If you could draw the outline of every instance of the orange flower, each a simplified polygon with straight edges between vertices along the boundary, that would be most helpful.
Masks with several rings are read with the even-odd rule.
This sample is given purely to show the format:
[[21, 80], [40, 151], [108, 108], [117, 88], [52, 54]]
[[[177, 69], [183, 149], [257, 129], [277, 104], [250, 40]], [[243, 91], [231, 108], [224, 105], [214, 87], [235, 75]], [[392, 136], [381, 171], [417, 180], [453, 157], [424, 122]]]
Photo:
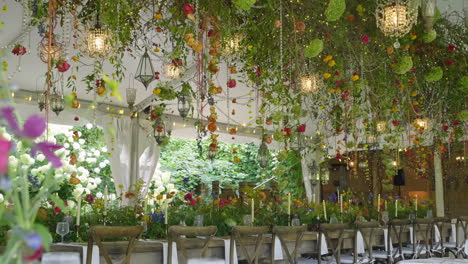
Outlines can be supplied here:
[[37, 216], [42, 219], [46, 219], [48, 218], [47, 211], [46, 209], [42, 208], [40, 208], [37, 213]]
[[196, 201], [199, 203], [203, 202], [203, 201], [202, 197], [198, 196], [197, 198], [196, 196]]
[[259, 199], [261, 200], [265, 200], [267, 198], [265, 193], [264, 192], [260, 192], [258, 196]]
[[130, 192], [126, 192], [125, 195], [126, 198], [129, 199], [133, 198], [137, 195], [134, 193]]
[[156, 199], [159, 200], [161, 200], [163, 197], [164, 196], [160, 194], [158, 195], [157, 195]]

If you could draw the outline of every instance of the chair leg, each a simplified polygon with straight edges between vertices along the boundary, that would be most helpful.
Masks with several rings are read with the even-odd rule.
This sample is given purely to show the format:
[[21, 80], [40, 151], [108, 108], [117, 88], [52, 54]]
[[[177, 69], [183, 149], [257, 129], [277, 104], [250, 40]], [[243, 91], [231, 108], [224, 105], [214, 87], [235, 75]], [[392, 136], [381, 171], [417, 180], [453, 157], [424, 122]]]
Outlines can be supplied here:
[[93, 242], [94, 244], [93, 239], [91, 235], [88, 240], [87, 250], [86, 263], [87, 264], [91, 264], [92, 260], [93, 246]]

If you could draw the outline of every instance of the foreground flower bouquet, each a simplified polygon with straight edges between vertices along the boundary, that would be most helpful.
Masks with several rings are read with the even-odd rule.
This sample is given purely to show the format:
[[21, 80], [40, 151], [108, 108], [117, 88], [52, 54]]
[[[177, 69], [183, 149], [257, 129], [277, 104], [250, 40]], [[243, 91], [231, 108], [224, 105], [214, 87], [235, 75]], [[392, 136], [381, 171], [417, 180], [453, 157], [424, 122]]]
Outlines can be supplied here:
[[[54, 152], [62, 147], [52, 143], [38, 140], [46, 130], [46, 123], [44, 119], [36, 115], [31, 116], [24, 122], [23, 127], [18, 123], [12, 107], [0, 108], [0, 192], [3, 196], [3, 201], [0, 202], [0, 222], [8, 227], [7, 244], [4, 252], [0, 257], [0, 263], [18, 263], [31, 262], [40, 258], [44, 250], [48, 250], [52, 237], [46, 227], [36, 223], [37, 212], [43, 202], [47, 200], [53, 200], [57, 206], [64, 208], [64, 203], [57, 197], [50, 194], [59, 187], [55, 178], [55, 169], [61, 167], [62, 161]], [[44, 177], [39, 186], [31, 177], [31, 171], [35, 156], [40, 153], [50, 162], [48, 169], [44, 173]], [[30, 190], [35, 187], [34, 193]]]

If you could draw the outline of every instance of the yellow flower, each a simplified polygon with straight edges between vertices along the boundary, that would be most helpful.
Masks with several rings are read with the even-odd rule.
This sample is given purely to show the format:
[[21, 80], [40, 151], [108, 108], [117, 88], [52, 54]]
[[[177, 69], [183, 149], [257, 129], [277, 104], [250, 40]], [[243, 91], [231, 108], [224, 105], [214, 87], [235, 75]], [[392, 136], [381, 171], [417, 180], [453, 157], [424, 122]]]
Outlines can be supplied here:
[[412, 97], [413, 95], [413, 97], [418, 95], [418, 92], [417, 91], [413, 91], [411, 94]]
[[399, 108], [395, 106], [393, 107], [392, 108], [392, 112], [396, 112], [400, 109]]
[[351, 78], [352, 81], [355, 81], [359, 80], [359, 75], [353, 75]]
[[336, 93], [341, 93], [342, 91], [342, 90], [338, 88], [338, 89], [335, 90]]
[[118, 187], [121, 189], [125, 188], [124, 187], [123, 183], [122, 185], [121, 183]]
[[322, 60], [325, 62], [327, 62], [333, 58], [333, 56], [329, 55], [327, 56]]
[[331, 67], [332, 67], [337, 63], [333, 60], [332, 60], [328, 62], [328, 66]]
[[417, 101], [413, 101], [412, 104], [415, 105], [419, 105], [419, 102]]
[[329, 89], [328, 92], [330, 93], [334, 93], [336, 91], [333, 89]]
[[4, 61], [2, 63], [3, 67], [8, 67], [8, 62]]
[[327, 79], [331, 77], [331, 74], [329, 73], [324, 73], [323, 76], [326, 80]]
[[159, 48], [156, 48], [152, 51], [157, 52], [161, 51], [160, 50]]
[[8, 6], [4, 5], [2, 9], [2, 11], [7, 12], [8, 12]]
[[161, 200], [163, 197], [164, 196], [160, 194], [158, 195], [157, 195], [156, 199], [159, 200]]
[[76, 80], [77, 76], [76, 78], [76, 75], [72, 75], [71, 78], [75, 80]]
[[249, 51], [253, 49], [253, 46], [251, 45], [249, 45], [248, 48]]
[[72, 59], [75, 63], [76, 62], [80, 59], [76, 56], [73, 56]]
[[411, 40], [415, 40], [417, 37], [416, 33], [412, 32], [410, 35]]
[[160, 12], [156, 12], [154, 16], [154, 19], [160, 20], [164, 18], [163, 17], [161, 13]]
[[157, 88], [153, 90], [153, 94], [158, 95], [161, 93], [161, 89], [159, 88]]
[[405, 86], [402, 84], [400, 84], [399, 87], [400, 89], [404, 89]]

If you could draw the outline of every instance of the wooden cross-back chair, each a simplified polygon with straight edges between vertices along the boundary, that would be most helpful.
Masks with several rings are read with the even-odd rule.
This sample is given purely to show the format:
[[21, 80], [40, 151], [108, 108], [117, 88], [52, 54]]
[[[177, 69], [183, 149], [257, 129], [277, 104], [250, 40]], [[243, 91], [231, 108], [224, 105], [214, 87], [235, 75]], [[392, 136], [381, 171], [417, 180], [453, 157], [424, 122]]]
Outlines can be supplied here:
[[[208, 259], [205, 259], [209, 244], [212, 239], [217, 231], [217, 227], [215, 226], [196, 227], [190, 226], [170, 226], [168, 230], [168, 255], [167, 253], [168, 264], [172, 264], [173, 248], [173, 242], [175, 242], [177, 246], [178, 251], [182, 253], [186, 262], [189, 262], [189, 257], [185, 243], [187, 241], [187, 237], [196, 237], [204, 240], [202, 249], [201, 249], [199, 258], [197, 258], [193, 261], [199, 261], [201, 264], [204, 261], [208, 262]], [[217, 262], [219, 259], [210, 259]]]
[[[433, 219], [427, 219], [417, 218], [413, 224], [414, 228], [413, 237], [413, 258], [418, 258], [422, 254], [430, 255], [432, 247], [432, 240], [433, 240], [432, 236], [434, 227], [434, 223]], [[422, 239], [423, 243], [419, 243]]]
[[[446, 246], [450, 246], [447, 241], [448, 233], [447, 234], [448, 229], [451, 225], [451, 221], [450, 218], [446, 217], [437, 217], [433, 219], [434, 227], [437, 227], [437, 229], [439, 232], [439, 237], [437, 237], [437, 235], [435, 231], [436, 229], [434, 228], [434, 237], [433, 235], [434, 241], [433, 246], [431, 252], [439, 254], [442, 258], [445, 254]], [[451, 247], [455, 248], [456, 244]]]
[[[368, 253], [368, 257], [367, 261], [361, 260], [359, 263], [372, 263], [374, 262], [373, 251], [375, 236], [374, 238], [375, 233], [375, 229], [376, 230], [380, 228], [380, 223], [376, 221], [371, 221], [373, 222], [356, 222], [356, 231], [361, 233], [363, 238], [364, 246]], [[358, 263], [357, 259], [358, 254], [357, 250], [357, 246], [355, 246], [354, 252], [354, 263]], [[357, 244], [357, 233], [355, 236], [355, 245]]]
[[[467, 258], [467, 255], [466, 255], [464, 250], [466, 241], [468, 238], [468, 216], [459, 216], [457, 219], [456, 229], [457, 253], [457, 257]], [[459, 227], [460, 228], [462, 229], [463, 237], [459, 237], [458, 232]]]
[[[387, 249], [387, 263], [393, 263], [397, 256], [398, 257], [403, 257], [403, 234], [408, 228], [408, 226], [412, 223], [408, 220], [393, 220], [388, 223]], [[392, 245], [392, 234], [397, 240], [398, 247], [397, 250], [393, 250]]]
[[[301, 226], [274, 226], [273, 229], [272, 246], [271, 263], [274, 263], [275, 247], [274, 242], [275, 244], [275, 237], [278, 237], [282, 248], [286, 255], [289, 262], [288, 263], [294, 264], [298, 264], [298, 258], [300, 255], [300, 250], [304, 233], [307, 231], [307, 226], [303, 225]], [[291, 242], [294, 241], [294, 248], [292, 252], [290, 252], [288, 246], [287, 242]]]
[[98, 246], [100, 251], [104, 257], [107, 264], [112, 264], [112, 261], [106, 249], [102, 243], [102, 240], [109, 238], [128, 238], [128, 244], [125, 257], [122, 263], [125, 264], [130, 264], [130, 260], [132, 252], [135, 246], [136, 239], [140, 236], [144, 229], [144, 226], [91, 226], [88, 231], [89, 235], [87, 253], [86, 263], [91, 264], [92, 259], [93, 245], [94, 241]]
[[[234, 262], [234, 250], [236, 246], [236, 241], [238, 242], [246, 259], [249, 264], [258, 264], [258, 260], [262, 252], [261, 251], [264, 241], [265, 235], [270, 229], [266, 226], [234, 226], [231, 233], [230, 250], [230, 263], [233, 264]], [[256, 237], [254, 250], [252, 255], [248, 253], [247, 247], [248, 241], [251, 241], [251, 237]]]
[[[319, 241], [321, 241], [321, 235], [323, 234], [326, 240], [329, 247], [331, 246], [332, 254], [337, 264], [341, 264], [341, 251], [345, 233], [346, 229], [350, 229], [350, 224], [320, 224], [319, 229], [320, 232], [319, 237]], [[318, 263], [321, 263], [321, 258], [319, 255]], [[337, 233], [337, 237], [331, 235]]]

